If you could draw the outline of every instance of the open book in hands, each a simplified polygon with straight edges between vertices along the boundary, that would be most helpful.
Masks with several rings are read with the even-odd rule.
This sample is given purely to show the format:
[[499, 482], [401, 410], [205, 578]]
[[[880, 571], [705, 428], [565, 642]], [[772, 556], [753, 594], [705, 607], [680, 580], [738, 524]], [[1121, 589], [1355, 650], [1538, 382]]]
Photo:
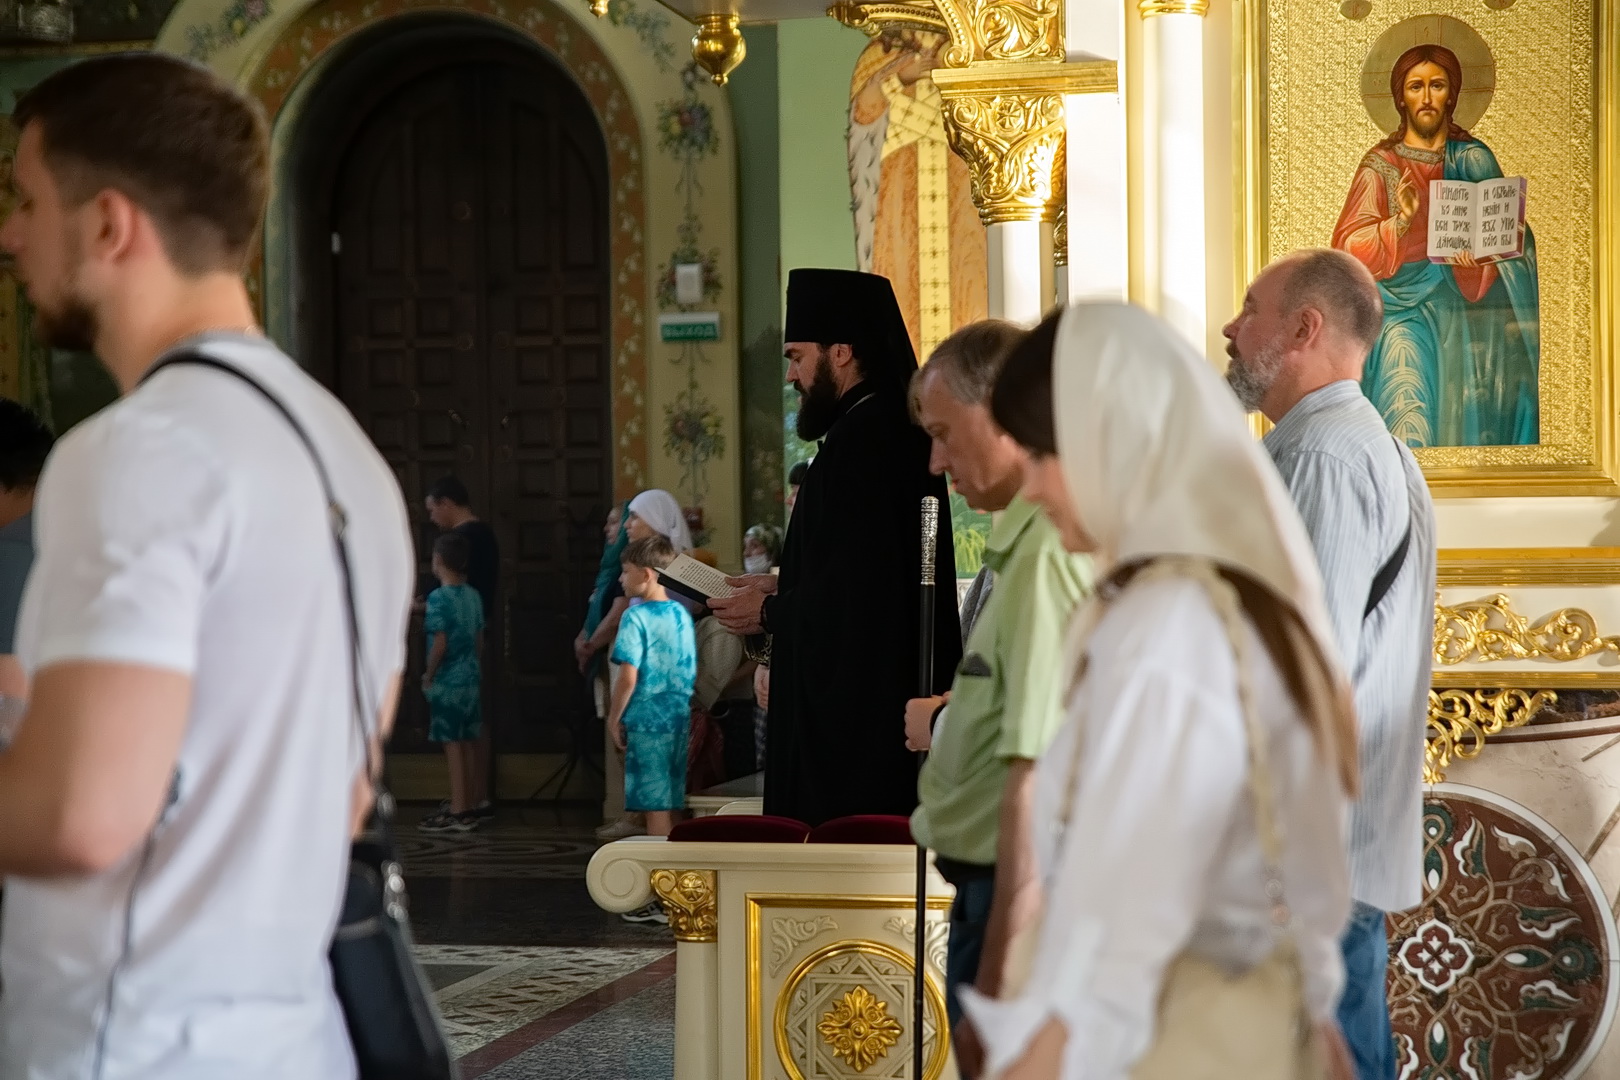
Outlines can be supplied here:
[[1468, 254], [1477, 263], [1490, 263], [1523, 256], [1526, 180], [1520, 176], [1471, 182], [1459, 180], [1434, 180], [1430, 185], [1427, 254], [1431, 262], [1454, 263], [1459, 255]]
[[662, 583], [670, 590], [703, 604], [713, 597], [728, 597], [736, 593], [736, 589], [727, 583], [727, 575], [685, 554], [679, 554], [670, 565], [658, 572]]

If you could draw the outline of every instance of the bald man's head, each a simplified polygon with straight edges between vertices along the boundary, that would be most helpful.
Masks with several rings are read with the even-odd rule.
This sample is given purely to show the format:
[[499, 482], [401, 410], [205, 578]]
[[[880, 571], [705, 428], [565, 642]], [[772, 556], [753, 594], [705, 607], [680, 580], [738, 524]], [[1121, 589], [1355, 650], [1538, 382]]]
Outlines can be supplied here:
[[1382, 304], [1377, 285], [1368, 270], [1350, 254], [1333, 249], [1309, 249], [1287, 255], [1266, 267], [1249, 288], [1242, 310], [1224, 329], [1231, 361], [1226, 377], [1242, 403], [1251, 411], [1260, 410], [1275, 421], [1305, 395], [1333, 381], [1360, 379], [1361, 368], [1382, 330]]
[[1335, 249], [1307, 249], [1287, 255], [1268, 269], [1283, 274], [1280, 302], [1284, 317], [1295, 314], [1305, 307], [1316, 307], [1332, 330], [1361, 346], [1363, 356], [1370, 352], [1382, 329], [1383, 308], [1376, 282], [1366, 267], [1350, 253]]

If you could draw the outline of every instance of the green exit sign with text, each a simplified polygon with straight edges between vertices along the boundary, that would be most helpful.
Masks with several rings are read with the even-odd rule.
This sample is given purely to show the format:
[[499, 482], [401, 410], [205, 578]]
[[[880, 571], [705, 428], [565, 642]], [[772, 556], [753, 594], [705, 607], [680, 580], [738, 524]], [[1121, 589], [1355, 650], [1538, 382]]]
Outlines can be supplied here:
[[718, 312], [691, 312], [687, 313], [663, 314], [658, 317], [661, 342], [716, 341], [720, 340], [720, 317]]

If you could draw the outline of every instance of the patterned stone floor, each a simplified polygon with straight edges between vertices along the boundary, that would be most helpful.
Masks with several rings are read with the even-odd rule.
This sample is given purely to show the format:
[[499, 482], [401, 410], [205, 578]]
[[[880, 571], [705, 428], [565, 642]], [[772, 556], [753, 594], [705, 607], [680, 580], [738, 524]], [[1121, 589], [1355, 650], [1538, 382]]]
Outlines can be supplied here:
[[673, 941], [666, 927], [629, 924], [595, 907], [584, 886], [584, 869], [596, 847], [588, 811], [504, 807], [495, 821], [472, 835], [433, 836], [417, 833], [413, 823], [431, 807], [404, 807], [400, 835], [420, 960], [433, 986], [464, 1080], [570, 1080], [587, 1077], [620, 1080], [668, 1080], [673, 1068], [674, 981]]

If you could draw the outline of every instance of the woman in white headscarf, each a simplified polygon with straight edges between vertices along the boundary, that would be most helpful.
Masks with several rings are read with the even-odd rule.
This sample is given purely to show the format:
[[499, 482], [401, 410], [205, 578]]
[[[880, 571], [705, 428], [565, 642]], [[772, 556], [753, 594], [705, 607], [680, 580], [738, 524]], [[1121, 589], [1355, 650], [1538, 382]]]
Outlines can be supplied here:
[[627, 530], [632, 541], [643, 539], [654, 534], [663, 536], [670, 541], [677, 554], [690, 552], [694, 546], [684, 513], [675, 497], [663, 489], [651, 489], [638, 494], [629, 503], [630, 517], [627, 524]]
[[1006, 883], [1040, 905], [1018, 932], [1006, 970], [984, 973], [963, 1004], [977, 1037], [964, 1040], [996, 1080], [1301, 1080], [1339, 1074], [1347, 1065], [1332, 1014], [1344, 978], [1338, 940], [1350, 905], [1342, 822], [1356, 783], [1353, 704], [1335, 655], [1311, 545], [1284, 488], [1255, 442], [1229, 390], [1200, 356], [1157, 319], [1129, 305], [1081, 304], [1042, 323], [1009, 358], [992, 396], [995, 419], [1031, 452], [1024, 493], [1043, 506], [1070, 550], [1092, 552], [1105, 579], [1070, 631], [1071, 681], [1066, 724], [1039, 764], [1032, 829], [1036, 880]]

